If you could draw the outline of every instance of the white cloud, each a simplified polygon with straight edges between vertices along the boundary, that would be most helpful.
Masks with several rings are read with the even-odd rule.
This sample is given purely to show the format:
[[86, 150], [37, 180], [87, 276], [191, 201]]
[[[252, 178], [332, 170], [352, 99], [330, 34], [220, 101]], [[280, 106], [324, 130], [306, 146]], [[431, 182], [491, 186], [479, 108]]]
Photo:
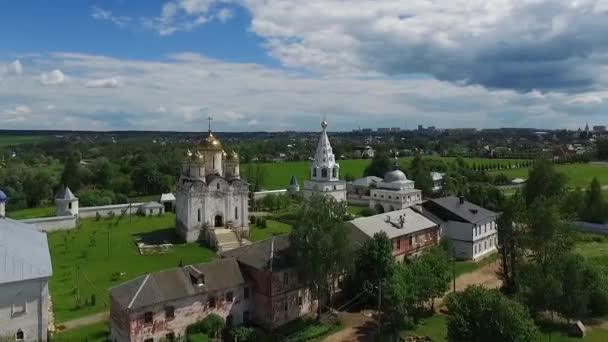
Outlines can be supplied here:
[[143, 27], [157, 31], [162, 36], [170, 35], [178, 31], [190, 31], [208, 22], [210, 18], [208, 15], [209, 8], [215, 0], [172, 0], [163, 4], [160, 16], [152, 18], [142, 18]]
[[50, 72], [46, 73], [42, 73], [40, 76], [40, 83], [44, 84], [45, 85], [54, 85], [63, 83], [65, 80], [65, 76], [61, 70], [57, 69], [55, 69]]
[[[0, 86], [0, 98], [27, 106], [31, 112], [19, 116], [27, 120], [16, 119], [18, 110], [14, 107], [0, 108], [0, 125], [13, 128], [111, 130], [205, 130], [207, 115], [215, 116], [214, 130], [317, 130], [322, 113], [327, 113], [331, 130], [348, 130], [359, 127], [435, 125], [441, 127], [491, 127], [504, 126], [548, 128], [555, 127], [575, 128], [586, 121], [594, 125], [608, 109], [606, 102], [590, 106], [570, 103], [572, 95], [552, 91], [523, 93], [507, 90], [490, 90], [474, 85], [458, 85], [425, 77], [390, 79], [344, 75], [328, 76], [267, 67], [254, 64], [224, 62], [193, 53], [170, 55], [160, 61], [122, 59], [105, 56], [61, 52], [32, 58], [28, 71], [35, 75], [54, 68], [62, 68], [61, 77], [47, 71], [45, 81], [65, 79], [64, 72], [71, 78], [60, 87], [46, 86], [32, 77], [16, 77], [10, 87]], [[112, 80], [106, 75], [124, 75], [129, 78], [128, 87], [122, 87], [109, 98], [107, 92], [85, 86], [89, 81]], [[604, 93], [594, 92], [579, 95], [605, 97]], [[117, 83], [121, 86], [121, 78], [116, 76]], [[57, 104], [57, 108], [49, 107], [49, 103]]]
[[90, 80], [85, 83], [85, 86], [89, 88], [115, 88], [119, 87], [119, 82], [117, 78], [111, 77], [113, 78], [98, 79]]
[[217, 17], [220, 22], [225, 23], [229, 21], [233, 16], [233, 11], [228, 8], [223, 8], [219, 10], [217, 14]]
[[53, 104], [49, 104], [44, 107], [46, 109], [44, 110], [51, 111], [53, 110], [57, 107]]
[[23, 67], [20, 61], [19, 60], [15, 60], [8, 65], [8, 72], [17, 75], [21, 75], [23, 72]]
[[593, 105], [597, 105], [603, 103], [603, 99], [601, 96], [594, 94], [584, 94], [582, 95], [576, 96], [567, 101], [568, 104]]
[[112, 12], [103, 9], [97, 6], [92, 6], [92, 17], [97, 20], [104, 21], [108, 21], [112, 23], [121, 28], [126, 28], [131, 21], [131, 19], [129, 16], [116, 16], [112, 14]]

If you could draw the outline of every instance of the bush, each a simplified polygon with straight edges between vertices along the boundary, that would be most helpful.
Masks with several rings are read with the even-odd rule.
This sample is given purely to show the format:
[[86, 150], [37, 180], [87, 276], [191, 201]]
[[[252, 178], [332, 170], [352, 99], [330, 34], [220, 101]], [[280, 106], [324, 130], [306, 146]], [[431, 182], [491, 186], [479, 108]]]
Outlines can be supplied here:
[[84, 207], [93, 206], [97, 206], [110, 205], [114, 199], [115, 195], [112, 191], [106, 190], [90, 190], [88, 191], [84, 191], [79, 194], [79, 201], [80, 205]]
[[253, 327], [239, 326], [234, 328], [233, 328], [230, 333], [232, 336], [234, 341], [235, 340], [241, 342], [253, 342], [258, 340], [257, 332]]
[[372, 208], [365, 208], [360, 211], [360, 215], [366, 217], [372, 216], [377, 214], [375, 210]]
[[201, 321], [193, 324], [187, 327], [186, 331], [186, 335], [190, 335], [199, 333], [203, 333], [209, 336], [213, 337], [217, 337], [219, 333], [224, 327], [224, 323], [223, 319], [219, 316], [215, 314], [210, 314]]

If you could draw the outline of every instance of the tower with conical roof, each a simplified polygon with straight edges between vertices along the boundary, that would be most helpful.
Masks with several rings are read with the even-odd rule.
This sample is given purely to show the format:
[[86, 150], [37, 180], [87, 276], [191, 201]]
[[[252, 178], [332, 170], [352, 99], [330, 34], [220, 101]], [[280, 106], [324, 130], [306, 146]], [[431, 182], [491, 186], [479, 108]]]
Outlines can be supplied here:
[[8, 201], [8, 197], [1, 189], [0, 191], [0, 219], [5, 217], [5, 206], [7, 199]]
[[176, 231], [186, 242], [204, 241], [219, 249], [226, 250], [228, 244], [231, 248], [238, 247], [249, 232], [248, 217], [248, 201], [249, 187], [246, 181], [240, 179], [239, 166], [239, 155], [235, 152], [226, 153], [220, 141], [212, 134], [210, 125], [208, 135], [197, 145], [188, 150], [182, 164], [182, 172], [175, 192]]
[[67, 185], [64, 190], [62, 195], [61, 195], [55, 199], [56, 207], [56, 216], [78, 216], [79, 212], [79, 199], [71, 191]]
[[328, 123], [324, 120], [321, 124], [322, 129], [315, 153], [314, 159], [310, 167], [310, 178], [304, 182], [303, 194], [305, 199], [309, 198], [315, 193], [324, 194], [332, 196], [339, 201], [346, 201], [346, 182], [339, 179], [340, 171], [340, 165], [336, 162], [327, 133]]

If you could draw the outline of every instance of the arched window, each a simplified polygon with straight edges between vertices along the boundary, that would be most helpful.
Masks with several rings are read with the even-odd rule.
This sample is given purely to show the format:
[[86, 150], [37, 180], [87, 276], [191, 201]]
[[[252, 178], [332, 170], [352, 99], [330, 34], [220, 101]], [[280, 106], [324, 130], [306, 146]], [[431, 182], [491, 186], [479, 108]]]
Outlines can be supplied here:
[[324, 179], [325, 178], [327, 177], [327, 168], [322, 168], [321, 175]]
[[235, 207], [235, 219], [238, 220], [238, 207]]
[[24, 333], [20, 328], [15, 335], [15, 339], [18, 341], [23, 341], [24, 339]]
[[217, 184], [217, 188], [219, 191], [220, 187], [220, 185], [218, 182]]
[[337, 169], [335, 166], [332, 170], [332, 175], [334, 178], [338, 177], [337, 174]]
[[315, 168], [317, 167], [313, 168], [312, 172], [312, 176], [315, 177], [317, 177], [317, 168]]

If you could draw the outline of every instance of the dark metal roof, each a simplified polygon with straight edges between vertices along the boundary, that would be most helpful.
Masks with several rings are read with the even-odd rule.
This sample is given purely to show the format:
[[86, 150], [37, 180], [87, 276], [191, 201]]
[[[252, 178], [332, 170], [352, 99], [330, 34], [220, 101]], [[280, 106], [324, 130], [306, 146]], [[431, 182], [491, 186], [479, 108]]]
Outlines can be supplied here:
[[[234, 258], [226, 258], [205, 263], [176, 268], [148, 274], [119, 285], [110, 289], [110, 296], [116, 300], [123, 308], [136, 309], [198, 294], [211, 292], [243, 285], [245, 281], [239, 268], [238, 264]], [[204, 286], [197, 286], [190, 277], [192, 271], [204, 275]]]
[[248, 245], [224, 252], [220, 255], [224, 257], [232, 257], [237, 259], [241, 263], [259, 269], [270, 270], [271, 262], [271, 254], [272, 256], [272, 271], [276, 271], [293, 266], [288, 254], [289, 242], [289, 234], [283, 234]]
[[465, 200], [464, 200], [462, 204], [460, 198], [455, 196], [449, 196], [445, 197], [432, 199], [425, 203], [425, 209], [430, 210], [432, 214], [436, 215], [440, 218], [445, 220], [454, 218], [446, 218], [445, 214], [435, 208], [439, 207], [460, 219], [459, 221], [471, 223], [476, 223], [490, 219], [495, 218], [498, 214]]

